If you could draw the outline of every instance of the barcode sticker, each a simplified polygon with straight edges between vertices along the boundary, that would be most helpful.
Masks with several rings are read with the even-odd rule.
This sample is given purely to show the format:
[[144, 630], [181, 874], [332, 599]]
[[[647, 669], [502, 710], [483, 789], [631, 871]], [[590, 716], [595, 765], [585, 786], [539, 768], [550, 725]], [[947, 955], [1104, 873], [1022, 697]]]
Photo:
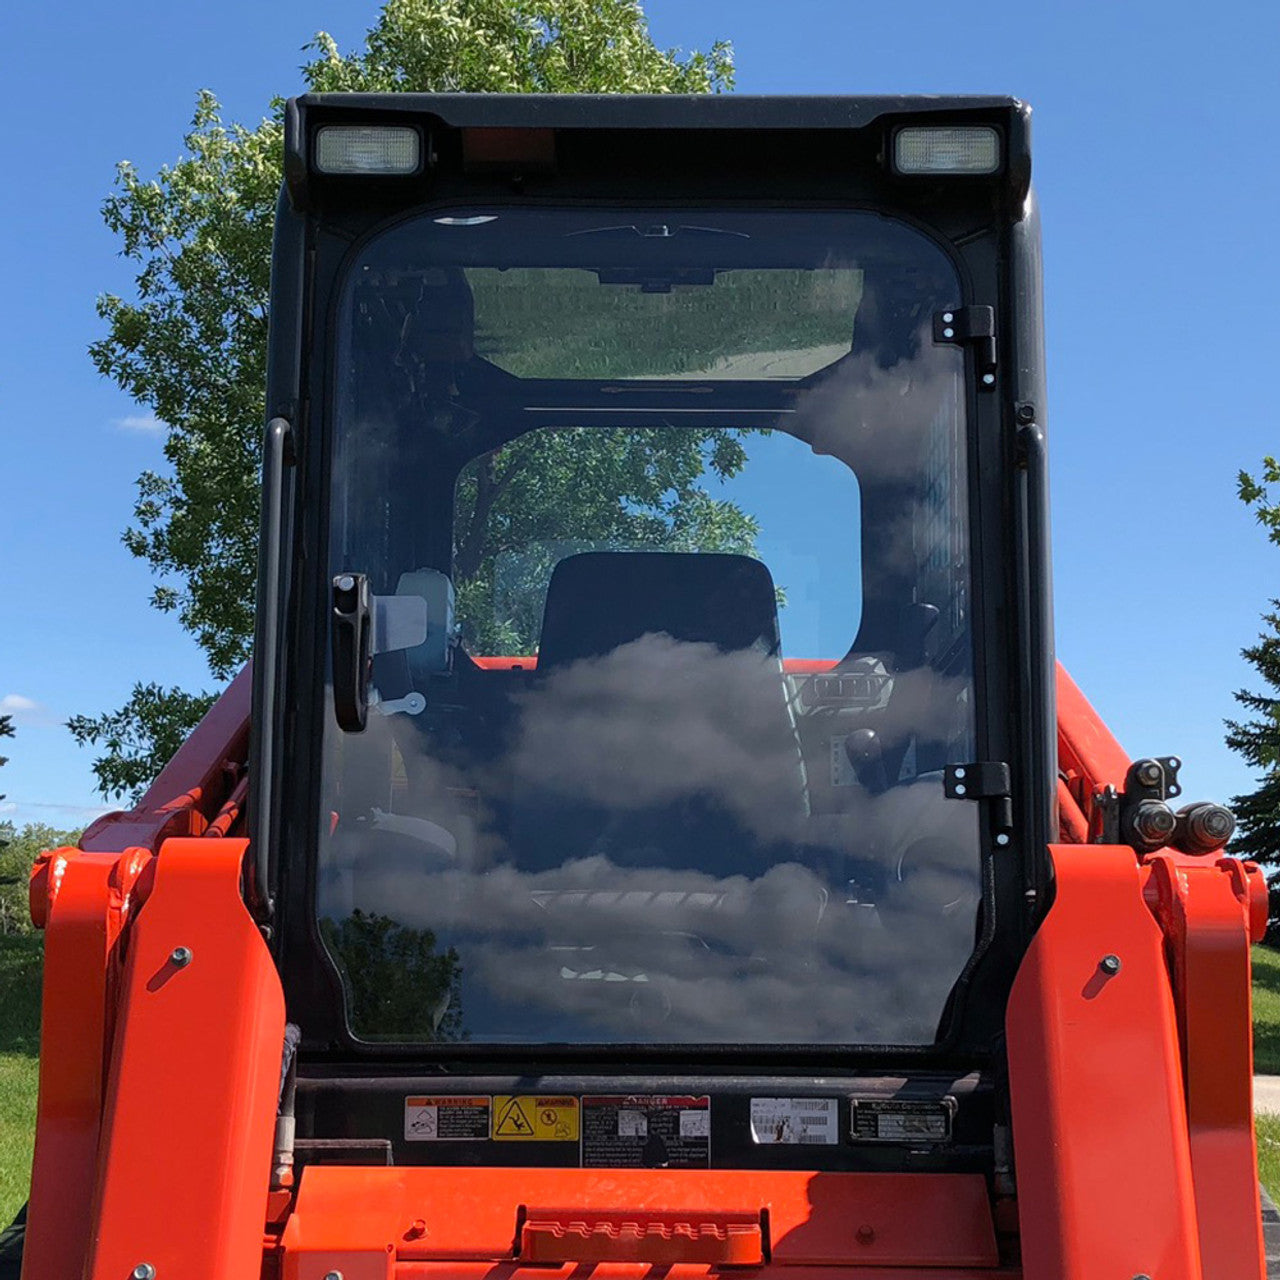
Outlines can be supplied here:
[[831, 1145], [838, 1143], [838, 1102], [834, 1098], [754, 1097], [750, 1104], [750, 1119], [753, 1142], [762, 1145], [790, 1144]]

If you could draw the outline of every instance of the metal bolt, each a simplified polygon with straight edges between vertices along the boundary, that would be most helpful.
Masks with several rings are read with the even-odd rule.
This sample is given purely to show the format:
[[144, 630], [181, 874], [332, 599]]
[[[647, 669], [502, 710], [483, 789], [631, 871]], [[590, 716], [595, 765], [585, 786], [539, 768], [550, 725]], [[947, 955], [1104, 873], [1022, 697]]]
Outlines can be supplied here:
[[957, 784], [954, 789], [956, 797], [963, 797], [966, 793], [967, 789], [964, 784]]
[[951, 312], [945, 312], [942, 317], [943, 322], [949, 324], [954, 320], [954, 314]]
[[191, 963], [193, 956], [193, 951], [188, 947], [184, 946], [180, 946], [173, 949], [169, 958], [171, 964], [177, 968], [183, 968]]
[[1144, 786], [1157, 786], [1162, 779], [1163, 772], [1157, 761], [1149, 760], [1140, 763], [1136, 771], [1138, 779]]
[[418, 1218], [413, 1221], [406, 1230], [405, 1235], [406, 1239], [415, 1239], [420, 1238], [426, 1235], [427, 1229], [425, 1220]]
[[1165, 802], [1147, 799], [1140, 802], [1133, 813], [1132, 824], [1133, 834], [1143, 845], [1153, 849], [1167, 843], [1177, 826], [1177, 818]]
[[155, 1280], [157, 1272], [155, 1267], [151, 1264], [147, 1262], [141, 1262], [132, 1270], [132, 1280]]
[[995, 374], [989, 372], [982, 375], [982, 382], [986, 385], [994, 385], [995, 381], [996, 381]]
[[1017, 406], [1015, 416], [1017, 422], [1021, 425], [1029, 425], [1034, 423], [1036, 415], [1035, 405], [1028, 403], [1022, 403]]
[[1121, 970], [1121, 961], [1119, 957], [1113, 954], [1106, 954], [1099, 963], [1099, 966], [1102, 971], [1110, 975], [1115, 975]]
[[323, 1280], [344, 1280], [343, 1273], [338, 1270], [330, 1270], [323, 1278]]
[[954, 329], [950, 328], [944, 328], [943, 333], [944, 338], [952, 339], [955, 335]]
[[874, 1242], [876, 1235], [874, 1228], [869, 1225], [861, 1225], [856, 1232], [856, 1237], [859, 1242], [864, 1245], [869, 1245]]
[[344, 592], [351, 591], [355, 585], [355, 580], [352, 575], [347, 574], [338, 576], [336, 585], [339, 590]]
[[995, 837], [995, 841], [996, 845], [1003, 847], [1008, 845], [1010, 842], [1010, 837], [1008, 833], [1000, 832]]

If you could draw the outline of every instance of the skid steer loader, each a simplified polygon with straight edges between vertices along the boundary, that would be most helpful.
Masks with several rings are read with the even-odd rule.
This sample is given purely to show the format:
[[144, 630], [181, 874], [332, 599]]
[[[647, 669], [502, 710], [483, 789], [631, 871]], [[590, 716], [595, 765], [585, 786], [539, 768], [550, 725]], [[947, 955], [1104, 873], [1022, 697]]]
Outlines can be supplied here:
[[1055, 660], [1051, 611], [1038, 220], [1030, 183], [1029, 110], [1014, 99], [317, 95], [290, 101], [274, 254], [256, 654], [133, 812], [109, 815], [34, 869], [31, 910], [47, 934], [39, 1113], [24, 1280], [693, 1280], [734, 1275], [821, 1280], [1256, 1280], [1265, 1273], [1252, 1128], [1249, 951], [1268, 914], [1262, 875], [1222, 852], [1233, 821], [1219, 805], [1182, 803], [1177, 757], [1128, 758]]

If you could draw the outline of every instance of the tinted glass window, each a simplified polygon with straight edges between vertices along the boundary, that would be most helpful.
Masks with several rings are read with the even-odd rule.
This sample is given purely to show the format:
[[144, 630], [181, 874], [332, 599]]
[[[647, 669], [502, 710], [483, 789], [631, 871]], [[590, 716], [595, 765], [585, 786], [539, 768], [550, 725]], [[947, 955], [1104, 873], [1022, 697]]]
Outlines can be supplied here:
[[947, 259], [918, 233], [873, 214], [622, 212], [616, 210], [458, 211], [406, 221], [367, 244], [354, 264], [340, 309], [330, 570], [368, 574], [381, 621], [369, 728], [344, 735], [327, 716], [318, 907], [322, 934], [344, 981], [350, 1027], [364, 1039], [506, 1043], [924, 1043], [933, 1039], [949, 991], [973, 949], [981, 884], [975, 807], [943, 798], [942, 766], [974, 758], [963, 368], [957, 347], [932, 342], [932, 314], [960, 301]]

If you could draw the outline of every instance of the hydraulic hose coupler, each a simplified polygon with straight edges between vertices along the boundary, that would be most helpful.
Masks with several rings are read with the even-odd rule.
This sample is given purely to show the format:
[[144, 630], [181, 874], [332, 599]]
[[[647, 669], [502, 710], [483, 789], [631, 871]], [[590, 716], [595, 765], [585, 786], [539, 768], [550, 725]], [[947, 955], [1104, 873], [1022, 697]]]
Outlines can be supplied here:
[[1176, 816], [1176, 832], [1173, 839], [1174, 846], [1183, 852], [1190, 854], [1206, 854], [1221, 849], [1233, 835], [1236, 824], [1234, 815], [1224, 806], [1210, 802], [1198, 802], [1181, 807]]
[[1177, 825], [1177, 820], [1172, 810], [1162, 800], [1144, 799], [1136, 805], [1128, 819], [1128, 831], [1124, 833], [1127, 842], [1139, 852], [1147, 853], [1168, 845]]

